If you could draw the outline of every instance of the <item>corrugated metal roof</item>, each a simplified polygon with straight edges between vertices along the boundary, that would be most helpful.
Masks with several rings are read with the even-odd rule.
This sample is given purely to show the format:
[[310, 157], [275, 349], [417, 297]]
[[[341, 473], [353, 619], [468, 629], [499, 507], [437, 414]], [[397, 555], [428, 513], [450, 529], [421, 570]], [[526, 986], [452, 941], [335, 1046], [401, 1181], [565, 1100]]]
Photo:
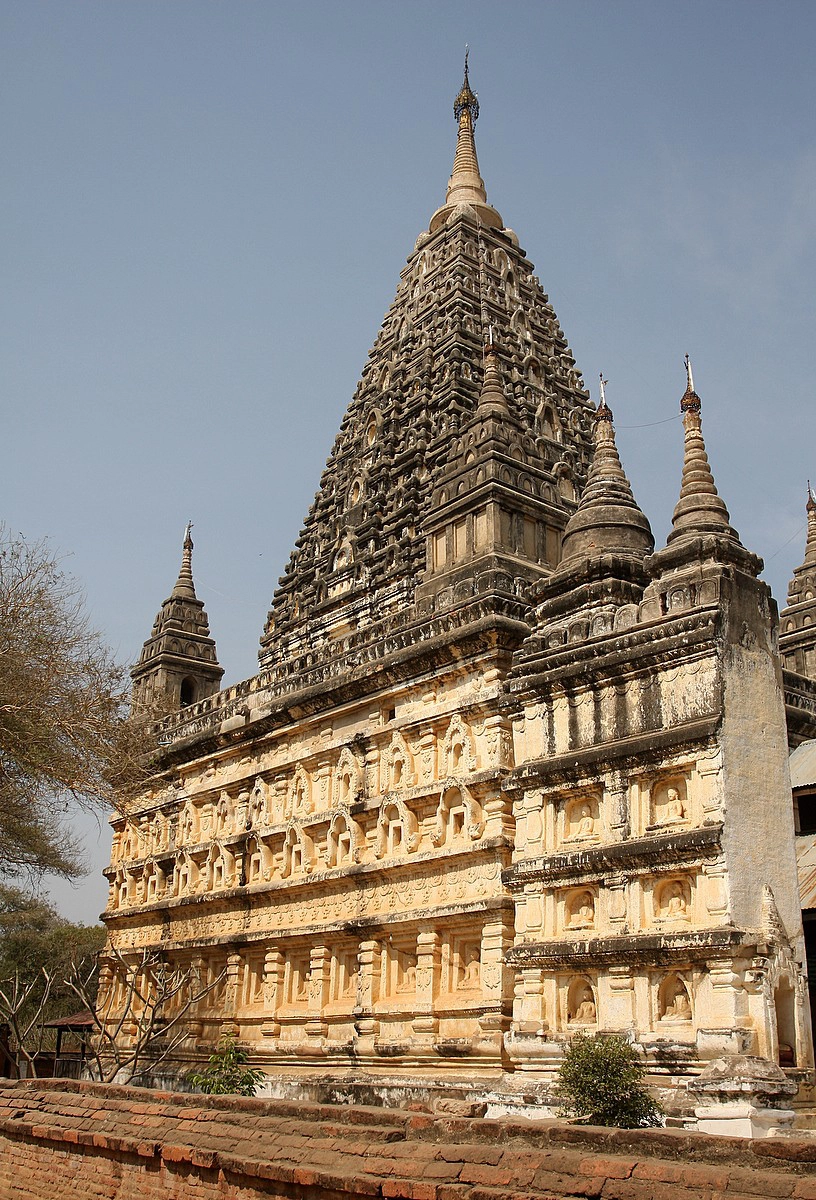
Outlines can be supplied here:
[[816, 834], [798, 835], [795, 840], [796, 848], [797, 872], [799, 885], [801, 905], [803, 910], [816, 908]]
[[790, 764], [791, 784], [794, 789], [816, 785], [816, 739], [801, 743], [794, 751], [790, 757]]

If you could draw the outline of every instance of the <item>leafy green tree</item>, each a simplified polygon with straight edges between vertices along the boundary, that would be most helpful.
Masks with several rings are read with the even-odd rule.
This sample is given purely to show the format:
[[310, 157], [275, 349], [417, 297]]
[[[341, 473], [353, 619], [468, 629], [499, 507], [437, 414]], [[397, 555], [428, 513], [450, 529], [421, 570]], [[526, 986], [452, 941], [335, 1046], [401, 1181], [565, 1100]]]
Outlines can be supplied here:
[[626, 1128], [648, 1127], [662, 1124], [662, 1109], [643, 1086], [644, 1069], [633, 1046], [620, 1036], [589, 1036], [581, 1033], [572, 1040], [566, 1052], [560, 1069], [557, 1093], [563, 1104], [562, 1115], [576, 1117], [588, 1124]]
[[208, 1065], [202, 1072], [191, 1074], [188, 1079], [192, 1087], [197, 1091], [209, 1094], [236, 1094], [248, 1096], [254, 1095], [257, 1086], [264, 1079], [264, 1071], [247, 1067], [248, 1054], [238, 1046], [234, 1038], [226, 1037], [220, 1042], [217, 1050], [209, 1058]]

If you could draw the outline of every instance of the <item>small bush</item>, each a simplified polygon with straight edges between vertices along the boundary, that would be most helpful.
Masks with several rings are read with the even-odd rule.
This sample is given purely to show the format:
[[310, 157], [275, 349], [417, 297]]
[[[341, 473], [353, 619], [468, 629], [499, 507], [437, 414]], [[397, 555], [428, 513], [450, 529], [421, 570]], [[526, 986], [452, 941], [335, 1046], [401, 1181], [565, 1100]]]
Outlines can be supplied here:
[[247, 1096], [254, 1096], [257, 1085], [264, 1079], [264, 1071], [245, 1067], [249, 1057], [246, 1052], [238, 1047], [234, 1038], [226, 1037], [220, 1042], [217, 1051], [210, 1056], [207, 1067], [201, 1073], [194, 1073], [189, 1076], [189, 1082], [196, 1091], [208, 1094], [235, 1094]]
[[561, 1115], [576, 1117], [588, 1124], [626, 1128], [657, 1126], [662, 1124], [663, 1111], [642, 1085], [644, 1070], [633, 1047], [621, 1036], [590, 1036], [581, 1033], [570, 1043], [560, 1069], [557, 1093], [564, 1106]]

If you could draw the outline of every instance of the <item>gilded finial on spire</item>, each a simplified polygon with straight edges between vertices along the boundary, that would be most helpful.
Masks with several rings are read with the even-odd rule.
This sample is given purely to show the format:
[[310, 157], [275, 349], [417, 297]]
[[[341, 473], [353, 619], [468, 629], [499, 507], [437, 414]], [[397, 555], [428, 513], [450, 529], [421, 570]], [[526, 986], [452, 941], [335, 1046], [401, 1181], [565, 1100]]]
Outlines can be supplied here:
[[464, 112], [468, 111], [473, 121], [479, 117], [479, 105], [477, 96], [472, 91], [469, 84], [468, 70], [469, 48], [466, 44], [465, 50], [464, 71], [464, 78], [462, 86], [454, 101], [454, 117], [459, 122]]
[[701, 400], [694, 389], [694, 385], [691, 361], [687, 352], [684, 358], [687, 380], [687, 388], [682, 398], [680, 407], [682, 412], [692, 411], [699, 412], [701, 408]]
[[457, 140], [452, 173], [449, 180], [444, 205], [433, 214], [428, 230], [432, 235], [457, 212], [464, 213], [470, 210], [469, 215], [475, 216], [482, 226], [492, 229], [502, 229], [503, 223], [500, 214], [487, 203], [487, 195], [484, 182], [480, 175], [475, 143], [474, 126], [479, 114], [479, 102], [469, 83], [469, 50], [466, 46], [463, 83], [454, 101], [454, 114], [458, 125]]
[[807, 485], [808, 498], [807, 501], [806, 508], [809, 513], [816, 510], [816, 498], [813, 493], [810, 480], [808, 478]]
[[183, 545], [183, 549], [193, 549], [193, 544], [191, 535], [191, 531], [193, 527], [192, 521], [188, 520], [185, 531], [185, 535]]

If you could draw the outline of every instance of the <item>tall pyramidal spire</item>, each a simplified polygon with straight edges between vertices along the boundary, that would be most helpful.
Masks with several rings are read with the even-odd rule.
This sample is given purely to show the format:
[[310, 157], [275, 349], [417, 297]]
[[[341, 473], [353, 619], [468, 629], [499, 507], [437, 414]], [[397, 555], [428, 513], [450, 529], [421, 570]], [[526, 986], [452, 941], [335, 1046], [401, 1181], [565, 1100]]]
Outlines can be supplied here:
[[215, 641], [210, 635], [209, 622], [203, 603], [196, 595], [192, 571], [192, 522], [187, 523], [182, 550], [182, 562], [177, 581], [158, 613], [150, 636], [144, 644], [139, 660], [132, 670], [134, 708], [172, 709], [185, 707], [218, 691], [224, 671], [218, 663]]
[[521, 593], [528, 583], [551, 572], [558, 563], [562, 532], [574, 510], [589, 468], [594, 411], [557, 317], [515, 235], [488, 202], [475, 151], [474, 126], [480, 109], [465, 63], [465, 78], [455, 100], [456, 146], [446, 201], [417, 240], [363, 370], [320, 481], [320, 486], [275, 594], [261, 641], [260, 664], [284, 680], [319, 673], [327, 660], [334, 674], [377, 656], [383, 637], [443, 609], [467, 618], [461, 597], [499, 593], [522, 612]]

